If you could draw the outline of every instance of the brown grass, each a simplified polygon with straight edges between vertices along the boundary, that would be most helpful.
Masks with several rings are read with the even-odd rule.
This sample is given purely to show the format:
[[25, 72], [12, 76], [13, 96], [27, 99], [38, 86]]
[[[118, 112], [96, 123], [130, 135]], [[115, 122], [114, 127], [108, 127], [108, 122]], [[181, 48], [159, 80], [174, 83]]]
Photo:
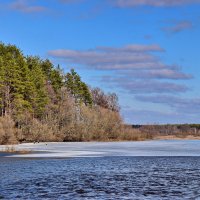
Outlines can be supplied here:
[[189, 135], [182, 137], [184, 136], [180, 137], [182, 136], [171, 135], [167, 135], [169, 136], [157, 136], [152, 139], [159, 140], [184, 140], [182, 139], [189, 140], [200, 140], [200, 136], [197, 136]]
[[13, 120], [12, 121], [11, 117], [7, 116], [5, 117], [0, 117], [0, 145], [3, 144], [16, 144], [17, 142], [17, 134], [18, 130], [15, 128], [15, 124]]
[[3, 150], [0, 152], [8, 153], [23, 154], [28, 154], [32, 151], [25, 149], [16, 149], [15, 146], [11, 145], [12, 146], [6, 146], [4, 150]]

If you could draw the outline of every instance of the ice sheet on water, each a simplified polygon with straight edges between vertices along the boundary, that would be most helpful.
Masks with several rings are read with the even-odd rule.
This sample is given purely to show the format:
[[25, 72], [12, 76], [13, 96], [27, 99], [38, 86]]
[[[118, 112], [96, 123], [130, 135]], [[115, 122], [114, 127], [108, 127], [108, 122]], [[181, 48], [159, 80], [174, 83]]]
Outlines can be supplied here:
[[[44, 143], [28, 144], [24, 144], [16, 145], [15, 148], [19, 150], [29, 150], [32, 152], [29, 154], [25, 154], [11, 155], [9, 156], [16, 157], [95, 157], [104, 156], [102, 157], [111, 156], [200, 156], [200, 141], [196, 140], [161, 140], [159, 141], [153, 141], [131, 142], [87, 142], [77, 143], [79, 142], [72, 143], [66, 142], [68, 143]], [[3, 146], [0, 146], [0, 150], [4, 148]]]

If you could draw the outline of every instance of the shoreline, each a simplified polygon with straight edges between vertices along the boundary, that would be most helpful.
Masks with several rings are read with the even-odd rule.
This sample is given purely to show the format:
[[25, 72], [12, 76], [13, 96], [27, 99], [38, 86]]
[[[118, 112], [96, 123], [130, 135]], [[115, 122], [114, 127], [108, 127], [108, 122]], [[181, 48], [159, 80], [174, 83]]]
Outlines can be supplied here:
[[158, 139], [160, 140], [137, 141], [109, 142], [60, 142], [38, 143], [26, 143], [15, 145], [9, 145], [15, 149], [15, 151], [11, 152], [5, 152], [4, 150], [8, 145], [0, 145], [0, 157], [8, 157], [13, 158], [17, 157], [24, 158], [64, 158], [87, 157], [99, 157], [122, 156], [183, 156], [200, 156], [200, 140], [182, 139], [164, 140]]
[[0, 145], [0, 155], [1, 153], [18, 154], [29, 154], [32, 152], [31, 150], [18, 148], [19, 147], [22, 145], [27, 145], [25, 146], [32, 145], [36, 145], [40, 144], [45, 145], [58, 144], [82, 144], [86, 143], [90, 144], [95, 143], [141, 143], [145, 142], [162, 141], [200, 141], [200, 136], [195, 137], [195, 136], [190, 135], [186, 137], [169, 136], [157, 136], [153, 139], [143, 140], [122, 140], [118, 140], [100, 141], [82, 141], [64, 142], [36, 142], [38, 143], [29, 142], [14, 144], [10, 144]]
[[170, 136], [157, 136], [153, 139], [151, 140], [200, 140], [200, 136], [197, 136], [189, 135], [185, 137], [180, 137], [172, 135]]
[[[29, 142], [10, 144], [5, 144], [1, 145], [0, 143], [0, 147], [6, 147], [10, 147], [19, 145], [28, 144], [36, 144], [34, 145], [45, 143], [45, 144], [62, 143], [112, 143], [129, 142], [139, 142], [150, 141], [171, 140], [186, 140], [184, 141], [191, 140], [200, 140], [200, 136], [197, 136], [189, 135], [185, 137], [180, 137], [173, 135], [169, 135], [167, 136], [156, 136], [152, 139], [140, 140], [104, 140], [100, 141], [96, 140], [86, 141], [72, 141], [60, 142], [56, 141], [48, 142], [49, 141], [45, 142], [44, 141], [40, 142], [32, 143], [34, 142]], [[2, 148], [0, 148], [0, 152], [2, 152], [1, 149]]]

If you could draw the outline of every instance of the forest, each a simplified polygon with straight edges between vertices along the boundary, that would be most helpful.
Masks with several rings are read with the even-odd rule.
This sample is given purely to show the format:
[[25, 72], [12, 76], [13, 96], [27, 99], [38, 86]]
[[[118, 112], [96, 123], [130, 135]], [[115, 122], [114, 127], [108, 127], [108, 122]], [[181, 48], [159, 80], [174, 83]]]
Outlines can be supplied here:
[[164, 124], [160, 125], [156, 124], [152, 124], [148, 125], [132, 125], [132, 127], [133, 129], [143, 133], [147, 133], [145, 134], [150, 135], [155, 139], [159, 138], [166, 139], [180, 138], [182, 139], [186, 138], [195, 139], [200, 139], [200, 124]]
[[137, 130], [133, 130], [131, 127], [125, 126], [119, 112], [118, 96], [114, 93], [107, 94], [99, 88], [92, 88], [82, 81], [81, 78], [73, 68], [69, 72], [65, 73], [60, 66], [56, 66], [48, 59], [44, 60], [37, 56], [25, 56], [21, 50], [14, 45], [0, 43], [0, 144], [12, 144], [21, 142], [72, 141], [95, 141], [130, 140], [141, 140], [150, 137], [149, 134], [142, 134]]
[[124, 124], [122, 117], [120, 115], [120, 109], [116, 93], [105, 93], [102, 89], [89, 86], [83, 81], [78, 73], [73, 68], [66, 73], [60, 66], [56, 66], [48, 59], [44, 60], [37, 56], [26, 56], [19, 48], [14, 45], [0, 43], [0, 144], [13, 144], [25, 142], [50, 142], [57, 141], [61, 142], [72, 141], [123, 141], [121, 140], [132, 141], [154, 139], [160, 136], [174, 136], [182, 138], [192, 135], [196, 137], [200, 137], [200, 125], [135, 125], [133, 126]]

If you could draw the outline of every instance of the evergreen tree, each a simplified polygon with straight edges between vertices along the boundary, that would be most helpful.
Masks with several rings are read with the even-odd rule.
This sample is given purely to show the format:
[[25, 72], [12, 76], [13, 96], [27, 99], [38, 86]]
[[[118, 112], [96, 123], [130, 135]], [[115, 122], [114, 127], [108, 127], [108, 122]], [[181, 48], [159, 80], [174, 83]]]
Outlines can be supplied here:
[[51, 73], [54, 67], [52, 63], [51, 64], [50, 60], [47, 59], [43, 61], [41, 59], [41, 67], [44, 73], [44, 74], [47, 78], [47, 80], [50, 80], [51, 78]]
[[76, 103], [82, 104], [83, 102], [86, 105], [92, 105], [92, 97], [88, 87], [84, 82], [82, 82], [80, 77], [74, 69], [73, 70], [72, 68], [70, 73], [67, 73], [65, 83], [66, 86], [73, 98], [75, 99]]
[[41, 67], [40, 59], [37, 57], [27, 57], [27, 64], [30, 71], [30, 78], [34, 85], [34, 90], [33, 94], [32, 105], [34, 110], [34, 114], [38, 117], [40, 117], [44, 114], [45, 108], [48, 102], [48, 98], [46, 88], [46, 83], [47, 81], [43, 71]]
[[5, 69], [4, 71], [3, 59], [1, 55], [0, 56], [0, 112], [1, 110], [0, 115], [3, 115], [4, 113], [4, 76], [5, 78], [4, 73]]
[[18, 114], [22, 113], [25, 109], [31, 110], [31, 105], [27, 98], [27, 92], [31, 92], [31, 83], [29, 77], [28, 68], [25, 61], [23, 54], [21, 52], [16, 46], [12, 45], [8, 45], [0, 44], [0, 63], [1, 67], [0, 72], [1, 76], [4, 75], [1, 79], [1, 99], [3, 99], [1, 105], [3, 113], [4, 115], [13, 113]]
[[45, 61], [41, 61], [41, 67], [47, 80], [48, 80], [48, 83], [52, 85], [53, 88], [55, 93], [58, 94], [58, 93], [61, 88], [63, 84], [63, 79], [61, 70], [59, 66], [59, 64], [57, 68], [53, 67], [55, 66], [47, 59]]
[[63, 77], [62, 73], [63, 74], [61, 70], [59, 64], [57, 68], [52, 70], [50, 76], [50, 81], [53, 88], [56, 94], [57, 92], [57, 95], [59, 91], [63, 85]]

